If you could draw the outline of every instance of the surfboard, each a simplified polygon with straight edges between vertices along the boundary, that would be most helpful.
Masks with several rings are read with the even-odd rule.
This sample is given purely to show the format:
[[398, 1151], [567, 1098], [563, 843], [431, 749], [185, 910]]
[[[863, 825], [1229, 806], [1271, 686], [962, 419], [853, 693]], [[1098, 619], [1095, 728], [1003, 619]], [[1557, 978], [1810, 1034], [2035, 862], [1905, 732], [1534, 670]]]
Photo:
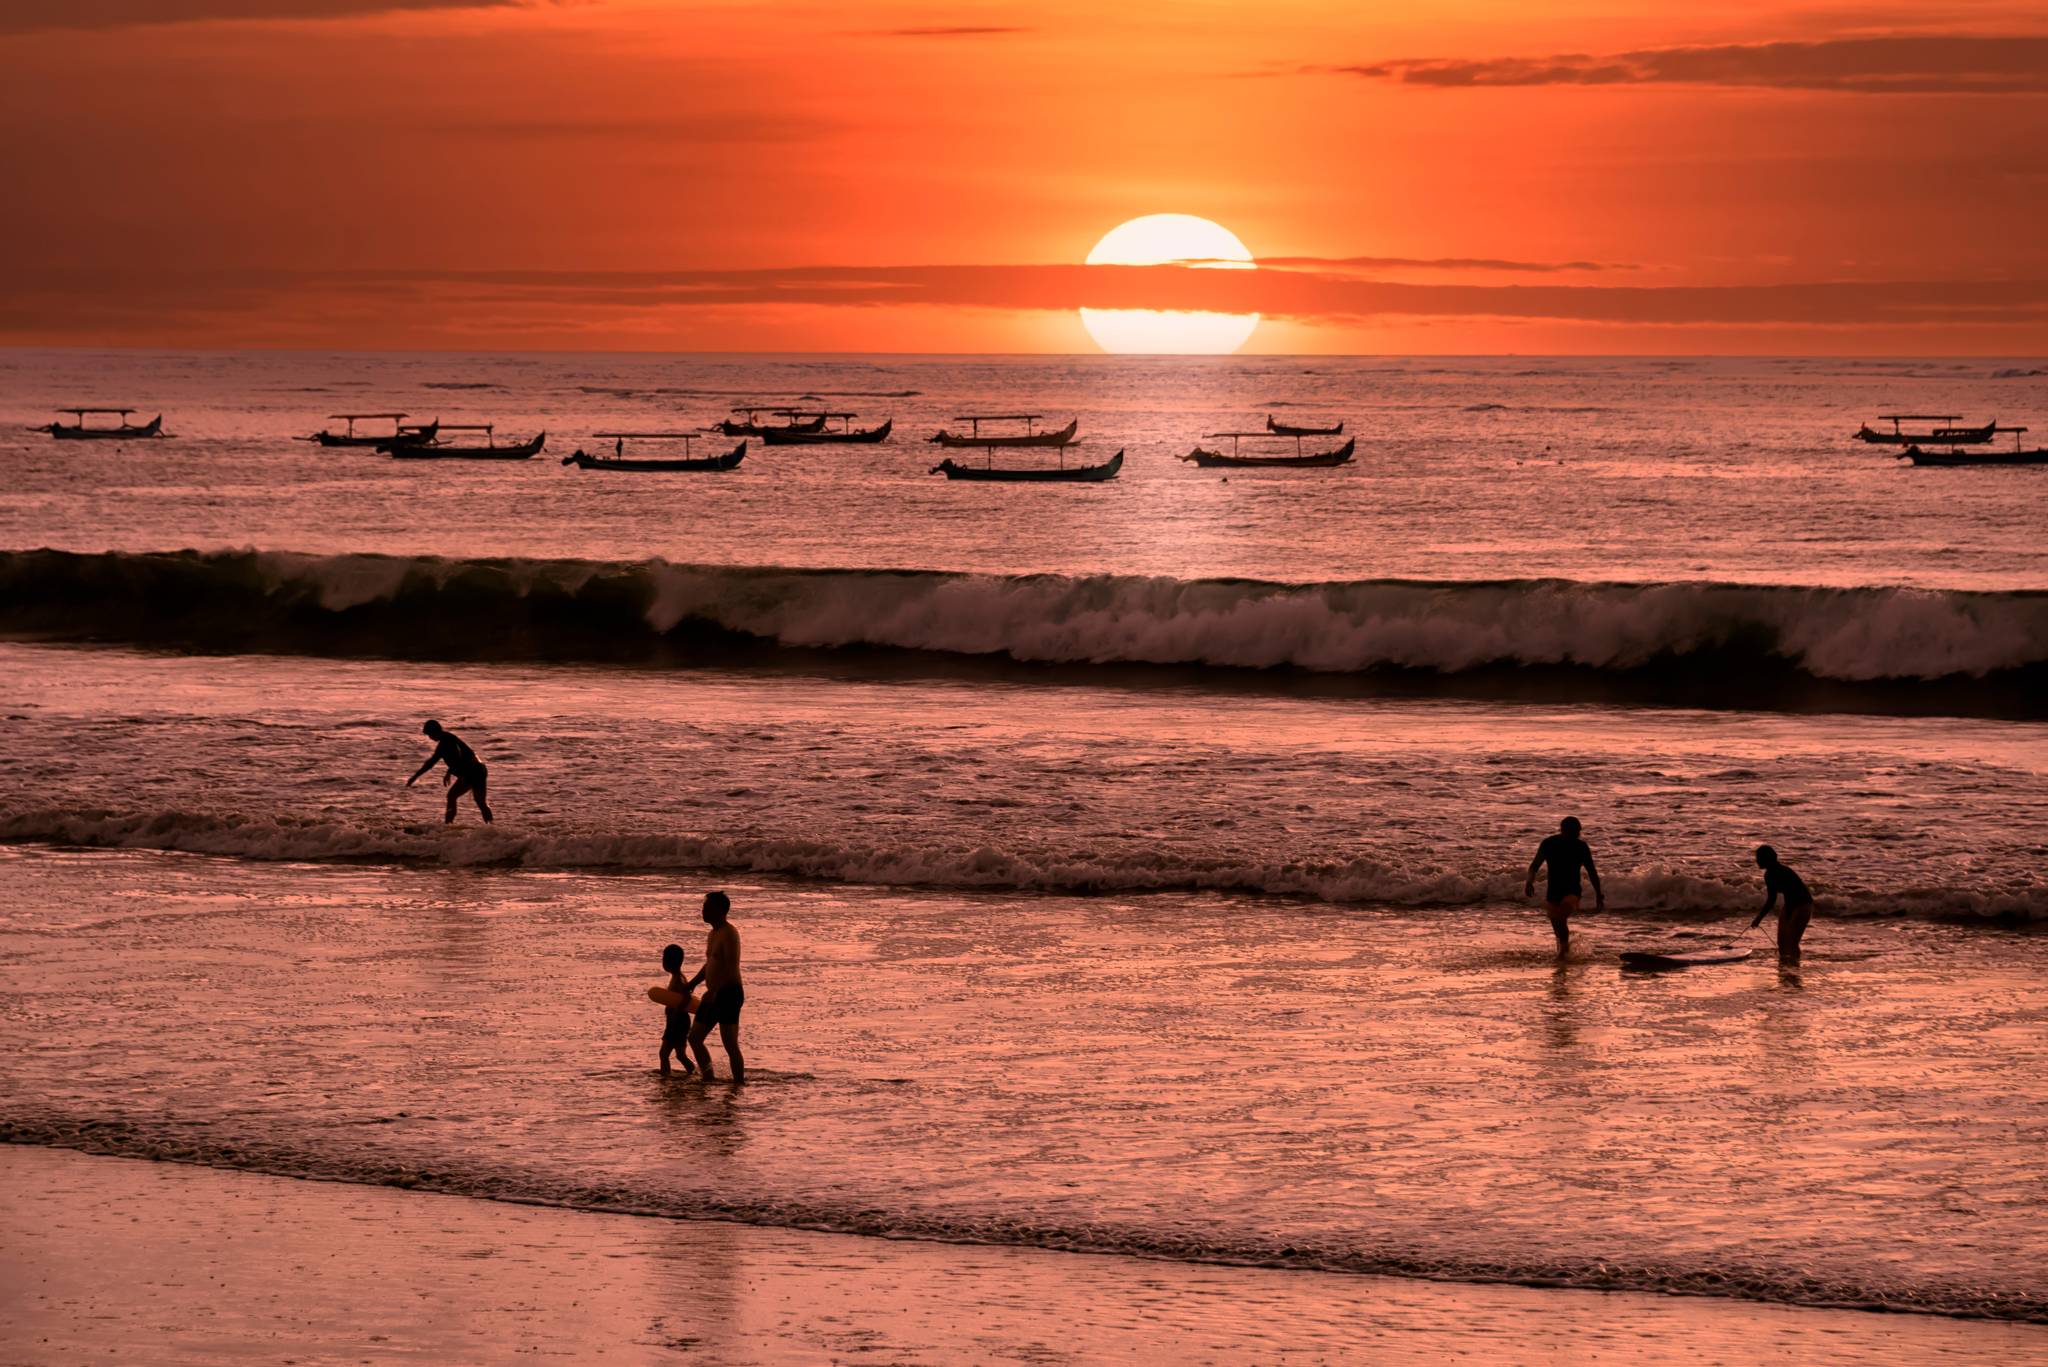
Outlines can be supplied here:
[[1669, 952], [1633, 951], [1620, 953], [1620, 961], [1624, 967], [1643, 969], [1676, 969], [1702, 965], [1735, 962], [1750, 958], [1754, 952], [1752, 947], [1730, 946], [1716, 948], [1682, 949]]
[[647, 989], [647, 995], [650, 1000], [665, 1007], [687, 1006], [694, 1012], [701, 1003], [700, 999], [692, 998], [663, 986], [652, 986]]

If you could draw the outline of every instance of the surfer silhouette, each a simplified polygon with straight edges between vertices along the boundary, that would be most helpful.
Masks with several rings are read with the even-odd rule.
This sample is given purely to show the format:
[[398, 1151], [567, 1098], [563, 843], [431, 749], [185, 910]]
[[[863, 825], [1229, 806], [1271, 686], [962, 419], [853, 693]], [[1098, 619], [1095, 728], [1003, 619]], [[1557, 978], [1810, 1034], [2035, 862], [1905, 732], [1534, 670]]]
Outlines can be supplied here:
[[1566, 817], [1560, 822], [1559, 831], [1541, 841], [1528, 870], [1524, 895], [1533, 895], [1538, 868], [1547, 866], [1544, 906], [1555, 936], [1558, 955], [1567, 953], [1569, 942], [1568, 917], [1579, 909], [1582, 893], [1580, 874], [1582, 867], [1596, 894], [1596, 910], [1604, 910], [1604, 894], [1589, 846], [1580, 836], [1581, 824], [1576, 817]]
[[701, 914], [708, 926], [705, 964], [683, 987], [685, 994], [702, 982], [705, 992], [688, 1039], [704, 1080], [716, 1079], [711, 1058], [705, 1042], [713, 1025], [718, 1025], [722, 1044], [730, 1062], [734, 1083], [744, 1083], [744, 1063], [740, 1048], [739, 1017], [745, 1000], [740, 970], [741, 950], [739, 932], [729, 922], [730, 900], [723, 891], [706, 893]]
[[684, 1005], [664, 1007], [664, 1032], [660, 1043], [659, 1070], [664, 1077], [671, 1074], [671, 1053], [676, 1057], [686, 1075], [695, 1071], [690, 1056], [690, 1016], [688, 986], [681, 972], [685, 953], [679, 944], [669, 944], [663, 948], [661, 960], [663, 969], [670, 974], [669, 990], [681, 994]]
[[458, 798], [469, 792], [484, 822], [490, 824], [494, 815], [487, 803], [487, 768], [471, 748], [453, 733], [445, 730], [438, 721], [429, 719], [422, 727], [422, 733], [436, 742], [436, 749], [424, 764], [407, 781], [406, 787], [412, 786], [439, 762], [446, 765], [444, 783], [448, 786], [444, 824], [452, 824], [456, 816]]
[[1765, 875], [1766, 901], [1751, 923], [1751, 930], [1757, 927], [1782, 896], [1784, 905], [1778, 914], [1778, 948], [1781, 962], [1797, 962], [1800, 957], [1800, 942], [1812, 916], [1813, 898], [1805, 883], [1790, 867], [1779, 862], [1775, 848], [1763, 844], [1755, 850], [1755, 862]]

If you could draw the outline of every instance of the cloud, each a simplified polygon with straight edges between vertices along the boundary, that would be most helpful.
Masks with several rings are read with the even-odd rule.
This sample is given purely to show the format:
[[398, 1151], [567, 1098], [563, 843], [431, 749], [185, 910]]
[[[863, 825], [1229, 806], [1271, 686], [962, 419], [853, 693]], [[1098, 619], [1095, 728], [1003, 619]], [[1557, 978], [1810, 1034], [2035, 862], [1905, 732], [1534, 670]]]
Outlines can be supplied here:
[[698, 145], [802, 142], [837, 130], [840, 126], [825, 118], [802, 114], [738, 110], [700, 110], [653, 116], [624, 115], [616, 117], [542, 114], [444, 121], [431, 125], [434, 131], [493, 139], [527, 142], [539, 139], [653, 140]]
[[1325, 270], [1343, 272], [1357, 272], [1387, 270], [1401, 271], [1540, 273], [1623, 271], [1638, 269], [1632, 265], [1584, 261], [1536, 262], [1489, 258], [1414, 258], [1361, 256], [1336, 258], [1289, 256], [1257, 258], [1261, 268]]
[[209, 21], [287, 21], [333, 19], [404, 11], [529, 8], [530, 0], [6, 0], [0, 7], [0, 35], [64, 29], [109, 29]]
[[1010, 26], [963, 26], [948, 26], [908, 27], [867, 31], [857, 36], [912, 38], [967, 38], [1000, 36], [1032, 32], [1029, 28]]
[[1890, 35], [1870, 37], [1647, 49], [1606, 55], [1564, 54], [1538, 57], [1414, 59], [1305, 69], [1426, 88], [1461, 89], [1567, 86], [1677, 85], [1817, 91], [1862, 94], [2048, 94], [2048, 36]]
[[[374, 299], [456, 318], [511, 310], [526, 318], [639, 316], [713, 309], [761, 310], [793, 305], [862, 309], [908, 307], [1026, 311], [1092, 307], [1254, 312], [1312, 323], [1355, 323], [1371, 320], [1478, 319], [1644, 326], [1812, 327], [2038, 325], [2048, 321], [2048, 280], [1820, 282], [1751, 285], [1661, 286], [1407, 283], [1297, 270], [1213, 270], [1178, 266], [960, 265], [672, 270], [253, 272], [122, 278], [103, 272], [71, 282], [42, 273], [13, 280], [9, 322], [16, 333], [54, 332], [87, 295], [103, 294], [147, 315], [197, 310], [213, 318], [286, 312], [315, 321], [323, 311]], [[53, 325], [45, 331], [32, 323], [46, 311]]]

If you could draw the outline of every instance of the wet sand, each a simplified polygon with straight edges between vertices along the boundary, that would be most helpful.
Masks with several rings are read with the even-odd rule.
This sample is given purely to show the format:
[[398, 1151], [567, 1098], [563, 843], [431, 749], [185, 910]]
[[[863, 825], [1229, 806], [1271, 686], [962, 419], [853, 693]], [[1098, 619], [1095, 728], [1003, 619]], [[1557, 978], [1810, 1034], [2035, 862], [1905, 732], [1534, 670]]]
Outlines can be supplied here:
[[947, 1363], [1142, 1360], [1170, 1353], [1181, 1362], [1515, 1360], [1519, 1362], [1851, 1362], [2016, 1361], [2048, 1354], [2048, 1328], [1627, 1293], [1596, 1293], [1166, 1263], [1133, 1258], [952, 1245], [575, 1212], [6, 1145], [0, 1158], [0, 1355], [26, 1366], [79, 1362], [506, 1363], [538, 1360]]

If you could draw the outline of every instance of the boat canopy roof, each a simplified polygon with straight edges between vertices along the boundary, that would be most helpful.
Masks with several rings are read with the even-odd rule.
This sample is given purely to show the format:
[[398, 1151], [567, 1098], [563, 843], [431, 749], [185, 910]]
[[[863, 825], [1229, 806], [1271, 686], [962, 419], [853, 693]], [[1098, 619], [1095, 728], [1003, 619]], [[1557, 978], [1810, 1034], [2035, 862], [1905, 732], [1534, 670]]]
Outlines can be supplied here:
[[606, 431], [593, 433], [593, 437], [604, 439], [641, 439], [645, 440], [664, 439], [678, 439], [687, 442], [695, 440], [702, 434], [674, 431], [654, 431], [644, 432], [622, 431]]
[[56, 412], [74, 414], [82, 417], [87, 414], [114, 414], [125, 415], [138, 411], [134, 408], [120, 407], [67, 407], [56, 410]]
[[1954, 422], [1961, 421], [1961, 415], [1907, 414], [1884, 414], [1878, 416], [1879, 420], [1888, 421], [1937, 421]]
[[329, 420], [339, 420], [352, 421], [357, 420], [380, 419], [398, 420], [408, 416], [402, 412], [382, 412], [380, 413], [336, 413], [328, 415]]
[[846, 412], [809, 409], [773, 409], [774, 415], [790, 418], [814, 418], [821, 417], [835, 419], [850, 419], [859, 415], [854, 412]]

